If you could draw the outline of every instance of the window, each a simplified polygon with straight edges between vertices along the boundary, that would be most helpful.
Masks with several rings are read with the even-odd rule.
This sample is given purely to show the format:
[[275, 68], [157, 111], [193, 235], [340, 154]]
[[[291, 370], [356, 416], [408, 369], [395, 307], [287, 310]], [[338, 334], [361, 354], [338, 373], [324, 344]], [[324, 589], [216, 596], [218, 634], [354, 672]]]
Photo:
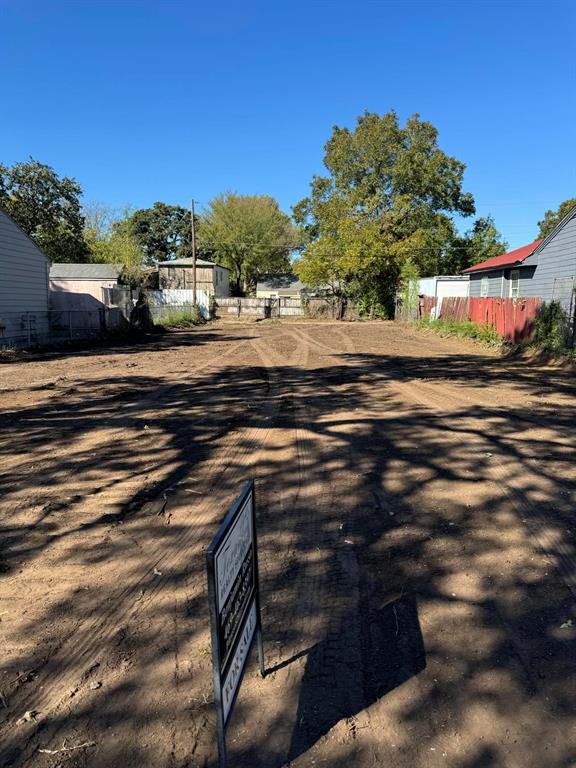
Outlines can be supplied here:
[[510, 298], [518, 298], [520, 290], [520, 272], [518, 269], [510, 270]]
[[489, 277], [485, 276], [481, 278], [480, 295], [483, 299], [484, 298], [488, 296], [489, 286]]
[[215, 276], [215, 285], [218, 285], [219, 271], [219, 270], [215, 268], [214, 270]]

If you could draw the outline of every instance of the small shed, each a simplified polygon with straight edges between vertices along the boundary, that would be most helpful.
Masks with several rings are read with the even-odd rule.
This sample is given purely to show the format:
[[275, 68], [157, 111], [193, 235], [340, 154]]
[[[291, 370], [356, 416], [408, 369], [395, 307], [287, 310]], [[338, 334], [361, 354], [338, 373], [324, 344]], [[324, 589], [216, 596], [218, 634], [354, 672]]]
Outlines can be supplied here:
[[48, 330], [48, 313], [49, 297], [48, 282], [49, 260], [36, 244], [4, 210], [0, 209], [0, 302], [0, 343], [34, 343], [39, 335], [44, 335]]
[[[210, 261], [198, 258], [196, 262], [196, 289], [206, 291], [208, 296], [221, 297], [227, 297], [230, 293], [230, 269]], [[194, 267], [192, 258], [185, 258], [158, 263], [159, 288], [163, 290], [167, 289], [188, 290], [193, 288], [193, 273]]]
[[105, 292], [110, 289], [118, 287], [123, 268], [122, 264], [90, 263], [53, 263], [50, 269], [50, 305], [53, 310], [93, 310], [102, 308], [106, 305]]
[[418, 291], [419, 295], [439, 298], [450, 297], [467, 297], [469, 294], [469, 285], [470, 283], [468, 275], [444, 275], [424, 278], [419, 279], [419, 287]]

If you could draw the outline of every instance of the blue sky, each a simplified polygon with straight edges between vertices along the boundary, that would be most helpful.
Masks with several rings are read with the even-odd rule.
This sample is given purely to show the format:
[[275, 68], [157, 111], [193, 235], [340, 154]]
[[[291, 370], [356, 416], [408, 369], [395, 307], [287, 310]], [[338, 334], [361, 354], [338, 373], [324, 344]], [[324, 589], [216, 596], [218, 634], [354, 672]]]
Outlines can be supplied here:
[[441, 148], [466, 163], [465, 187], [476, 197], [478, 216], [490, 213], [513, 248], [531, 241], [543, 212], [576, 193], [576, 3], [559, 0], [508, 2], [482, 0], [375, 2], [192, 2], [124, 2], [0, 0], [0, 48], [3, 60], [2, 115], [0, 122], [0, 162], [9, 163], [32, 156], [79, 180], [87, 201], [142, 207], [159, 200], [186, 205], [191, 196], [204, 203], [222, 191], [272, 194], [286, 211], [306, 193], [312, 174], [322, 173], [323, 147], [334, 124], [351, 126], [364, 110], [382, 113], [394, 108], [402, 120], [416, 111], [439, 128]]

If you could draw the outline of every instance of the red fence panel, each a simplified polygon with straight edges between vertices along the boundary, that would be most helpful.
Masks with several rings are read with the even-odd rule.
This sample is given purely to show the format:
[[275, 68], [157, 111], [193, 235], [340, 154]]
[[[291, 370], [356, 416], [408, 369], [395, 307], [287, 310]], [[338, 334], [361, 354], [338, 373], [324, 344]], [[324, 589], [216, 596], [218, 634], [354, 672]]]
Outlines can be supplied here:
[[461, 321], [470, 320], [480, 326], [487, 325], [495, 328], [498, 334], [508, 341], [515, 343], [526, 340], [533, 334], [535, 320], [542, 300], [538, 298], [474, 298], [453, 297], [443, 298], [440, 315], [443, 320]]
[[419, 318], [429, 318], [431, 314], [432, 310], [436, 305], [436, 297], [432, 297], [424, 295], [419, 297]]
[[469, 319], [469, 297], [443, 297], [440, 313], [440, 315], [444, 320], [457, 321], [465, 321]]

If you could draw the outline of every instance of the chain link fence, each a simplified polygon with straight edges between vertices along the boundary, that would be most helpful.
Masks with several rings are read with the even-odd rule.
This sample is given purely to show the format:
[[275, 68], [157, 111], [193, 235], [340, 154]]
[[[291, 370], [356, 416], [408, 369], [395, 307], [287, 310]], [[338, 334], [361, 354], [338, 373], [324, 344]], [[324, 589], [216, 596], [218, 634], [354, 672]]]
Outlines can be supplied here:
[[118, 308], [105, 307], [92, 310], [51, 310], [43, 312], [5, 312], [0, 315], [0, 348], [25, 348], [80, 339], [96, 338], [121, 326], [123, 319]]

